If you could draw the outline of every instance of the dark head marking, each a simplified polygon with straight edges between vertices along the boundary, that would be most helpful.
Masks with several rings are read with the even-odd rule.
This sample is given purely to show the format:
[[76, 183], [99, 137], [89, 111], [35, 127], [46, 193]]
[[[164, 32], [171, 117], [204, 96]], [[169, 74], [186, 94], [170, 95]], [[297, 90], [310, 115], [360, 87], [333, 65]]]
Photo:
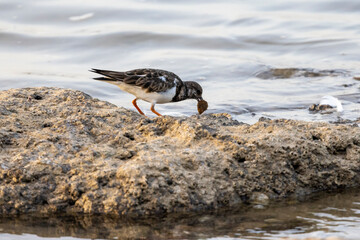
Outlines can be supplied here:
[[191, 81], [188, 81], [184, 82], [187, 88], [187, 94], [188, 98], [195, 99], [198, 101], [203, 100], [202, 97], [202, 95], [203, 91], [201, 86], [196, 82]]

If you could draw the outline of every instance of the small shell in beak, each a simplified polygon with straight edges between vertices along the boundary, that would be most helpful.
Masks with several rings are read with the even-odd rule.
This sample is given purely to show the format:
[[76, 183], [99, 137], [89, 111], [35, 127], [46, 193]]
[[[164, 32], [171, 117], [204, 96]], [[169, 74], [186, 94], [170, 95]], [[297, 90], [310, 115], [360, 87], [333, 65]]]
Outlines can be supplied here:
[[204, 100], [199, 100], [201, 101], [198, 101], [197, 109], [198, 109], [199, 114], [201, 114], [205, 111], [206, 111], [208, 107], [208, 103]]

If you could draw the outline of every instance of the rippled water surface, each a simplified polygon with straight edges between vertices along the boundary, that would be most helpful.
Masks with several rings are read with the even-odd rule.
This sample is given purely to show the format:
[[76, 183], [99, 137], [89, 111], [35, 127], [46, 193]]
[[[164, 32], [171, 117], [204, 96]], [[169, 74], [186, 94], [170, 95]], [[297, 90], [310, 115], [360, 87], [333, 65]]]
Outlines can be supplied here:
[[[239, 120], [251, 123], [262, 117], [333, 121], [339, 118], [358, 119], [360, 98], [359, 89], [360, 81], [353, 78], [359, 76], [360, 42], [360, 2], [356, 0], [311, 0], [238, 1], [232, 0], [218, 1], [210, 0], [188, 1], [146, 0], [97, 1], [67, 0], [52, 1], [42, 0], [1, 0], [0, 5], [0, 89], [39, 86], [55, 86], [82, 90], [98, 98], [132, 109], [132, 96], [108, 84], [91, 80], [95, 75], [87, 71], [92, 67], [119, 70], [127, 70], [144, 67], [166, 69], [176, 73], [184, 80], [196, 80], [203, 86], [205, 99], [209, 102], [209, 112], [228, 112]], [[308, 114], [308, 106], [319, 101], [323, 95], [332, 95], [342, 100], [345, 110], [343, 114]], [[158, 105], [157, 109], [164, 114], [175, 115], [191, 115], [196, 113], [196, 102], [189, 100], [184, 102]], [[148, 103], [143, 102], [139, 105], [151, 115]], [[295, 72], [289, 75], [289, 69]]]
[[357, 240], [360, 233], [360, 190], [354, 190], [346, 192], [315, 195], [304, 201], [290, 201], [267, 205], [249, 205], [239, 209], [234, 209], [214, 214], [202, 215], [172, 216], [162, 219], [130, 220], [91, 216], [44, 217], [28, 216], [23, 216], [16, 218], [0, 218], [0, 240], [46, 240], [59, 238], [68, 240], [83, 239], [205, 239], [216, 239], [220, 240], [235, 239], [239, 240], [262, 239], [274, 240], [283, 237], [292, 237], [300, 239], [308, 237], [322, 237], [335, 236], [350, 240]]
[[[217, 1], [211, 0], [185, 1], [165, 0], [110, 0], [104, 1], [86, 0], [0, 0], [0, 90], [23, 87], [52, 86], [81, 90], [95, 97], [132, 109], [131, 101], [133, 97], [112, 85], [92, 80], [93, 74], [88, 71], [91, 67], [116, 70], [127, 70], [144, 67], [159, 68], [175, 72], [184, 80], [196, 80], [204, 87], [204, 97], [209, 103], [209, 113], [227, 112], [240, 121], [254, 123], [260, 117], [332, 121], [359, 118], [360, 90], [360, 2], [356, 0], [275, 0], [271, 1], [249, 0], [238, 1], [232, 0]], [[158, 224], [137, 222], [119, 222], [111, 219], [85, 218], [58, 218], [43, 220], [34, 218], [2, 219], [0, 239], [41, 239], [45, 237], [68, 239], [66, 235], [75, 238], [113, 238], [127, 234], [131, 237], [160, 239], [175, 238], [192, 238], [249, 239], [253, 236], [272, 239], [277, 236], [296, 234], [300, 236], [336, 234], [354, 240], [360, 233], [359, 206], [358, 194], [348, 196], [339, 194], [316, 201], [311, 205], [299, 205], [247, 211], [241, 214], [229, 213], [219, 217], [207, 216], [181, 220], [169, 220]], [[342, 101], [344, 109], [343, 114], [310, 114], [307, 109], [311, 104], [319, 102], [323, 95], [333, 95]], [[160, 113], [176, 116], [196, 114], [196, 102], [188, 101], [156, 106]], [[148, 103], [140, 102], [140, 107], [152, 117]]]

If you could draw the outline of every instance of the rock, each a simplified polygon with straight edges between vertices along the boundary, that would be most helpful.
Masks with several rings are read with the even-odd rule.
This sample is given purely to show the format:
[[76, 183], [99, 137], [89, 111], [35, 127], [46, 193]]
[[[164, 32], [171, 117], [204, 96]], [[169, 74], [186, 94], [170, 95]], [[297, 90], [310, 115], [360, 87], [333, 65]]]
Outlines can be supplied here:
[[[332, 237], [320, 238], [316, 238], [312, 237], [310, 238], [306, 238], [301, 240], [342, 240], [342, 238], [336, 237]], [[298, 240], [300, 239], [294, 238], [282, 238], [279, 240]]]
[[335, 97], [327, 95], [322, 97], [320, 103], [318, 104], [313, 104], [309, 107], [309, 111], [316, 112], [327, 113], [331, 113], [335, 111], [339, 112], [339, 113], [343, 112], [343, 108], [342, 104], [339, 99], [338, 99]]
[[37, 212], [46, 214], [57, 213], [101, 213], [133, 216], [180, 212], [200, 211], [237, 206], [242, 203], [272, 200], [292, 196], [301, 196], [314, 192], [360, 185], [360, 129], [356, 126], [286, 120], [272, 120], [264, 119], [253, 125], [239, 123], [226, 114], [206, 114], [187, 117], [167, 117], [147, 118], [137, 113], [91, 97], [79, 91], [43, 87], [39, 88], [12, 89], [0, 92], [0, 214], [13, 214]]
[[323, 105], [319, 104], [313, 104], [309, 107], [309, 111], [317, 112], [321, 111], [325, 111], [330, 109], [331, 111], [334, 107], [332, 106], [327, 104]]
[[[350, 74], [346, 71], [338, 70], [323, 70], [308, 68], [266, 68], [266, 69], [260, 71], [260, 72], [256, 73], [256, 77], [260, 78], [261, 79], [284, 79], [291, 78], [304, 77], [309, 78], [324, 77], [328, 76], [332, 77], [343, 76], [347, 76]], [[354, 79], [356, 79], [355, 76]]]
[[257, 192], [255, 192], [251, 194], [250, 198], [250, 202], [254, 204], [265, 205], [267, 205], [269, 202], [269, 197], [265, 194]]

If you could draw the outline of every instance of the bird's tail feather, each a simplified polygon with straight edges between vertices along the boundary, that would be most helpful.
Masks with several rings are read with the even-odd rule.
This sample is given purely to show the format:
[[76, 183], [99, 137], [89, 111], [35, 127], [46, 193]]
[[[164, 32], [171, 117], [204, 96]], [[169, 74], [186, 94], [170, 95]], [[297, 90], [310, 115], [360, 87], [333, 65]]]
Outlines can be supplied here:
[[122, 81], [125, 76], [126, 75], [122, 72], [118, 72], [106, 70], [96, 69], [92, 68], [92, 69], [88, 71], [90, 71], [104, 76], [105, 77], [100, 77], [94, 78], [95, 80], [106, 81]]
[[116, 81], [106, 77], [97, 77], [92, 79], [95, 79], [93, 80], [106, 81], [112, 81], [110, 80], [114, 81]]

